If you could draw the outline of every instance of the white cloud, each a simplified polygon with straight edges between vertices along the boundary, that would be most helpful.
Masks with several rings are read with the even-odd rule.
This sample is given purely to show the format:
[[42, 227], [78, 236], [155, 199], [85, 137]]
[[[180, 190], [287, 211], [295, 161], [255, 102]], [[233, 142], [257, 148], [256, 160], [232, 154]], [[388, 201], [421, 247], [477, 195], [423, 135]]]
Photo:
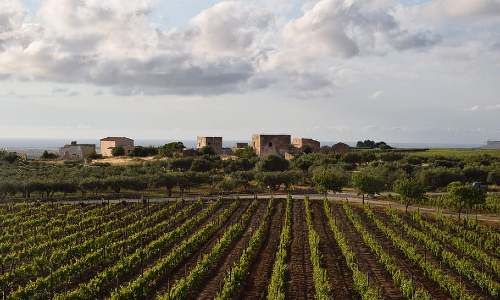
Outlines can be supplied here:
[[478, 105], [468, 108], [462, 109], [465, 111], [479, 111], [480, 107]]
[[426, 32], [411, 32], [407, 29], [403, 29], [390, 12], [390, 8], [385, 4], [381, 6], [382, 2], [371, 0], [354, 2], [349, 0], [322, 0], [318, 2], [299, 19], [289, 21], [283, 29], [284, 38], [288, 45], [308, 55], [328, 57], [343, 57], [347, 58], [359, 55], [367, 55], [371, 54], [382, 55], [386, 54], [391, 47], [399, 50], [414, 49], [434, 45], [440, 41], [442, 37]]
[[382, 90], [378, 91], [377, 91], [372, 94], [369, 98], [372, 99], [376, 99], [380, 97], [386, 93]]
[[500, 104], [498, 105], [489, 105], [484, 107], [484, 110], [492, 111], [493, 110], [500, 110]]

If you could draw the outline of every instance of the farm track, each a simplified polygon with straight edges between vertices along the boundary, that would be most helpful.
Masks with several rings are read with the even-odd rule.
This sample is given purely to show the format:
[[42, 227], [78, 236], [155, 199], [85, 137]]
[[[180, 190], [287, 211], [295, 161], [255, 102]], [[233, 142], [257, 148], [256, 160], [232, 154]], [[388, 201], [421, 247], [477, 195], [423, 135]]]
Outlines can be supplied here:
[[[199, 247], [198, 250], [193, 253], [176, 267], [156, 281], [158, 285], [153, 291], [151, 290], [147, 292], [147, 296], [139, 299], [156, 299], [156, 296], [167, 292], [168, 288], [168, 283], [170, 283], [170, 288], [174, 284], [176, 280], [185, 276], [185, 272], [189, 273], [191, 269], [195, 267], [200, 257], [204, 254], [210, 253], [213, 246], [217, 241], [231, 225], [236, 223], [246, 211], [252, 200], [240, 200], [241, 204], [221, 228]], [[231, 202], [225, 201], [223, 202], [229, 206]]]
[[253, 233], [262, 223], [265, 217], [269, 201], [259, 201], [257, 209], [250, 216], [249, 220], [245, 226], [244, 232], [238, 237], [230, 248], [227, 253], [224, 254], [219, 261], [205, 276], [203, 281], [196, 287], [192, 291], [185, 299], [196, 299], [200, 300], [213, 299], [217, 294], [223, 285], [224, 279], [229, 270], [235, 263], [239, 263], [240, 256], [250, 240]]
[[393, 281], [391, 276], [378, 261], [376, 256], [372, 253], [370, 249], [363, 241], [363, 239], [351, 222], [347, 216], [341, 204], [331, 204], [333, 214], [337, 219], [337, 225], [344, 234], [357, 260], [358, 264], [360, 270], [369, 274], [370, 282], [371, 287], [376, 290], [380, 287], [380, 295], [385, 299], [404, 299], [397, 285]]
[[287, 264], [288, 264], [289, 272], [288, 284], [285, 293], [287, 299], [314, 299], [315, 289], [313, 279], [313, 269], [310, 258], [310, 252], [308, 238], [308, 230], [305, 212], [305, 205], [303, 200], [293, 200], [292, 205], [292, 238], [291, 249]]
[[334, 297], [340, 299], [361, 299], [359, 293], [355, 290], [354, 283], [352, 276], [352, 272], [347, 265], [347, 263], [335, 239], [333, 232], [330, 227], [324, 209], [323, 201], [314, 200], [310, 201], [312, 218], [314, 229], [320, 238], [319, 249], [322, 254], [321, 265], [322, 268], [326, 269], [327, 275], [330, 280], [330, 285], [332, 289]]
[[271, 215], [269, 220], [266, 237], [263, 242], [262, 246], [256, 254], [252, 264], [249, 268], [249, 273], [246, 278], [244, 286], [240, 288], [240, 292], [235, 295], [233, 299], [249, 299], [256, 300], [265, 299], [267, 295], [267, 291], [273, 269], [274, 260], [275, 254], [279, 246], [281, 230], [283, 225], [286, 206], [286, 200], [280, 199], [275, 199], [276, 203], [276, 208], [273, 215]]
[[[412, 243], [417, 248], [419, 253], [423, 256], [426, 252], [426, 257], [432, 264], [438, 268], [441, 264], [443, 270], [452, 280], [459, 284], [461, 282], [464, 287], [466, 292], [471, 295], [475, 295], [482, 299], [494, 299], [487, 294], [482, 292], [480, 287], [463, 276], [462, 276], [445, 264], [440, 262], [433, 254], [425, 250], [421, 243]], [[384, 212], [382, 208], [375, 208], [373, 210], [378, 219], [382, 221], [387, 226], [394, 228], [394, 226]], [[362, 208], [357, 207], [356, 209], [364, 222], [369, 222], [374, 232], [377, 231], [382, 238], [383, 235], [373, 223], [367, 217]], [[435, 284], [435, 282], [425, 277], [419, 280], [426, 288], [432, 284]], [[404, 234], [402, 234], [403, 239], [412, 244], [411, 239]], [[387, 240], [387, 245], [392, 244], [392, 242], [385, 239], [383, 240]], [[415, 277], [414, 275], [414, 281], [421, 276]], [[435, 290], [440, 290], [438, 286]], [[429, 290], [432, 295], [433, 291]], [[450, 299], [449, 295], [446, 299]], [[400, 258], [400, 255], [396, 256]], [[402, 254], [404, 258], [404, 254]]]

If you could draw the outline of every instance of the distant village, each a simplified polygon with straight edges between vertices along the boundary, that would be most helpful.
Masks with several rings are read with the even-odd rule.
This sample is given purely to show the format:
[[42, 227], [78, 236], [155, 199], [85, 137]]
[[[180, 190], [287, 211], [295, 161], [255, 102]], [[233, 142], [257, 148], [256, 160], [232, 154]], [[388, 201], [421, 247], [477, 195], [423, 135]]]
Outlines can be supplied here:
[[[330, 153], [332, 152], [345, 153], [353, 151], [350, 146], [344, 143], [338, 143], [332, 146], [321, 146], [320, 142], [313, 139], [305, 138], [297, 138], [292, 140], [290, 135], [272, 135], [254, 134], [252, 137], [252, 146], [247, 143], [236, 143], [233, 148], [223, 148], [223, 137], [197, 137], [197, 148], [200, 149], [207, 146], [212, 148], [214, 152], [220, 155], [232, 155], [236, 150], [245, 148], [252, 147], [256, 155], [260, 157], [270, 154], [278, 155], [287, 159], [292, 159], [295, 155], [305, 153]], [[79, 144], [76, 140], [59, 149], [58, 154], [59, 158], [64, 160], [79, 159], [83, 159], [96, 152], [96, 144]], [[104, 157], [112, 156], [112, 150], [118, 147], [122, 147], [126, 155], [134, 149], [134, 140], [126, 137], [107, 137], [100, 140], [100, 154]], [[192, 157], [196, 155], [195, 149], [190, 148], [178, 149], [179, 156], [188, 157]]]

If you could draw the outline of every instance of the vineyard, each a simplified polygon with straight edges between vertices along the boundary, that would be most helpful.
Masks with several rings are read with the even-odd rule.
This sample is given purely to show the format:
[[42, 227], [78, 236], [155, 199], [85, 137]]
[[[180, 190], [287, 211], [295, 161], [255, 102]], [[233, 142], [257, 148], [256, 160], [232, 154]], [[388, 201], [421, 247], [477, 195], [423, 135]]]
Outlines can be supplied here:
[[500, 299], [500, 229], [497, 224], [486, 223], [472, 219], [460, 220], [439, 214], [425, 214], [414, 211], [406, 213], [395, 209], [320, 200], [262, 199], [256, 200], [219, 198], [212, 200], [184, 200], [149, 203], [131, 203], [20, 204], [0, 206], [0, 286], [2, 299]]

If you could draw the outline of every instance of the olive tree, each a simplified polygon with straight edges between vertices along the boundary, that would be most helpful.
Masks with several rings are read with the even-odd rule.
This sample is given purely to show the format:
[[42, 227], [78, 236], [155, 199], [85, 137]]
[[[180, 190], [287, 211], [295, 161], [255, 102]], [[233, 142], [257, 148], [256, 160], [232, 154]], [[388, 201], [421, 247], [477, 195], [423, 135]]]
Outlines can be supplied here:
[[330, 170], [325, 170], [321, 172], [316, 174], [311, 178], [318, 192], [324, 195], [325, 199], [328, 191], [331, 191], [335, 193], [342, 192], [343, 187], [346, 182], [345, 178], [337, 172]]
[[384, 188], [384, 181], [378, 177], [365, 172], [355, 172], [352, 176], [351, 181], [351, 185], [356, 191], [358, 195], [362, 195], [362, 199], [363, 205], [365, 200], [365, 194], [373, 197], [375, 194], [379, 194]]
[[409, 205], [410, 205], [422, 199], [426, 199], [426, 188], [424, 184], [420, 181], [412, 178], [404, 178], [396, 180], [393, 188], [395, 192], [399, 194], [402, 198], [405, 205], [405, 211], [407, 212]]
[[469, 184], [463, 184], [457, 181], [448, 184], [447, 189], [450, 200], [453, 206], [458, 209], [458, 215], [459, 219], [462, 211], [466, 208], [471, 208], [473, 205], [482, 204], [486, 201], [486, 191], [473, 187]]

